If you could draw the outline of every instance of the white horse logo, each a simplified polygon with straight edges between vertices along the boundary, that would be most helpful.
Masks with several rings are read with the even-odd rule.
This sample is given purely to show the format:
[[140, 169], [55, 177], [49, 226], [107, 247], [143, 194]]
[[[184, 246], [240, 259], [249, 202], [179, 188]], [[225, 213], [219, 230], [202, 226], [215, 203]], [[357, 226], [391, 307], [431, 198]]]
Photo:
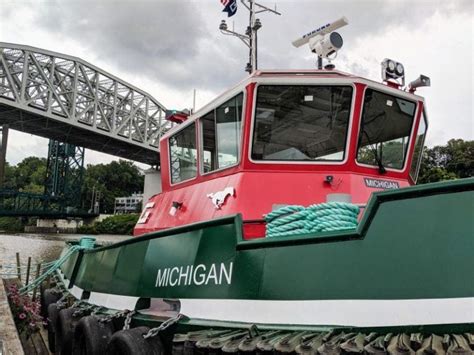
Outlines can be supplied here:
[[213, 193], [207, 194], [207, 197], [211, 199], [216, 209], [220, 209], [223, 204], [224, 204], [227, 197], [228, 196], [234, 196], [235, 191], [233, 187], [226, 187], [224, 190]]

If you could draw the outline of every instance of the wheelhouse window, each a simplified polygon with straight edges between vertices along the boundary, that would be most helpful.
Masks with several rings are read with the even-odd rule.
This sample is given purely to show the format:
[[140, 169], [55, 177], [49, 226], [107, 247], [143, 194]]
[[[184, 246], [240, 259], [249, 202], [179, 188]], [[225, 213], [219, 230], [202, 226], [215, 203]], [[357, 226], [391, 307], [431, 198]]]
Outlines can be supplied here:
[[405, 161], [416, 108], [416, 103], [389, 94], [367, 89], [365, 95], [358, 143], [357, 162], [364, 164], [378, 166], [381, 171], [385, 168], [402, 169]]
[[251, 156], [253, 160], [276, 161], [340, 161], [344, 160], [352, 97], [352, 86], [313, 86], [263, 85], [258, 87], [255, 114], [252, 151]]
[[170, 164], [171, 183], [178, 183], [195, 177], [197, 173], [197, 156], [196, 139], [195, 124], [193, 123], [186, 127], [169, 138]]
[[239, 158], [241, 135], [241, 123], [243, 94], [239, 94], [210, 112], [201, 118], [202, 136], [203, 147], [202, 148], [202, 171], [206, 173], [232, 166], [238, 163]]
[[420, 167], [422, 156], [422, 152], [423, 150], [427, 127], [427, 122], [424, 111], [422, 117], [422, 118], [419, 124], [415, 144], [413, 156], [410, 169], [410, 175], [415, 183], [416, 182], [418, 175]]

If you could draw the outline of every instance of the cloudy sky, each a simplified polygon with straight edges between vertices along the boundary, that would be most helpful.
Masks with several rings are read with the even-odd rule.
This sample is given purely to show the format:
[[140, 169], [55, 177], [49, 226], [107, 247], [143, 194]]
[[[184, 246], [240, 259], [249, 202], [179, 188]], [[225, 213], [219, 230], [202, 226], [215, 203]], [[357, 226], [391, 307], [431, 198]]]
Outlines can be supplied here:
[[[168, 108], [192, 107], [192, 90], [197, 89], [197, 107], [202, 105], [246, 76], [244, 69], [248, 51], [238, 39], [221, 35], [217, 28], [220, 22], [225, 17], [219, 0], [90, 1], [58, 0], [24, 2], [20, 0], [0, 0], [0, 41], [29, 45], [79, 57], [147, 91]], [[418, 93], [426, 97], [430, 124], [427, 142], [429, 146], [446, 143], [451, 138], [473, 139], [473, 67], [474, 9], [472, 0], [343, 0], [259, 0], [262, 4], [272, 7], [276, 5], [282, 16], [266, 13], [259, 16], [264, 26], [259, 32], [259, 65], [261, 69], [288, 68], [314, 68], [315, 59], [305, 46], [295, 50], [290, 41], [320, 25], [344, 16], [349, 19], [350, 24], [339, 31], [344, 39], [344, 46], [335, 62], [338, 69], [380, 81], [380, 62], [388, 56], [405, 64], [408, 81], [415, 79], [419, 74], [429, 75], [433, 87], [420, 89]], [[7, 159], [12, 165], [29, 155], [47, 156], [47, 140], [13, 131], [10, 136]], [[243, 31], [248, 20], [248, 14], [240, 3], [237, 14], [227, 21], [230, 27]], [[86, 163], [108, 163], [113, 157], [88, 150], [86, 154]]]

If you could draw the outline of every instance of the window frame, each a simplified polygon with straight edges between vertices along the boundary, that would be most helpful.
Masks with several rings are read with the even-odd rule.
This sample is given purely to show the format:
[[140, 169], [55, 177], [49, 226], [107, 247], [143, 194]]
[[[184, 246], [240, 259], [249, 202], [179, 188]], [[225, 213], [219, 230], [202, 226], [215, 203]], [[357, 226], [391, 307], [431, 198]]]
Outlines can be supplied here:
[[[193, 120], [188, 123], [183, 123], [179, 130], [170, 135], [167, 139], [168, 150], [168, 167], [169, 185], [174, 186], [194, 180], [198, 178], [199, 174], [199, 169], [198, 169], [200, 157], [199, 156], [199, 148], [198, 134], [197, 129], [198, 125], [196, 125], [196, 120]], [[180, 133], [187, 128], [191, 126], [193, 124], [195, 129], [196, 155], [196, 173], [194, 177], [177, 182], [173, 182], [172, 178], [171, 159], [171, 150], [170, 139], [174, 136]]]
[[[208, 175], [238, 166], [241, 162], [242, 158], [243, 147], [244, 137], [243, 138], [245, 116], [246, 100], [246, 91], [238, 91], [237, 93], [219, 103], [219, 104], [214, 106], [212, 109], [208, 110], [197, 119], [199, 128], [200, 147], [199, 148], [199, 172], [201, 176], [208, 176]], [[240, 139], [238, 147], [237, 161], [233, 164], [207, 172], [204, 172], [204, 131], [202, 127], [203, 124], [201, 119], [207, 115], [211, 112], [214, 112], [214, 127], [216, 128], [216, 115], [215, 113], [218, 107], [231, 100], [239, 96], [242, 95], [242, 108], [240, 124]], [[218, 137], [217, 130], [215, 128], [215, 135], [216, 149], [217, 147]]]
[[415, 110], [413, 116], [410, 132], [409, 139], [407, 143], [407, 149], [405, 153], [403, 166], [400, 169], [384, 166], [385, 170], [391, 172], [395, 172], [399, 173], [405, 171], [407, 167], [408, 160], [408, 156], [412, 143], [414, 131], [416, 124], [416, 118], [419, 112], [419, 102], [416, 98], [412, 97], [408, 97], [404, 95], [400, 95], [390, 90], [386, 90], [372, 86], [368, 85], [363, 89], [362, 98], [360, 110], [359, 123], [357, 133], [355, 137], [356, 141], [356, 145], [354, 155], [354, 161], [356, 165], [360, 167], [364, 167], [373, 169], [377, 170], [380, 168], [378, 166], [361, 163], [358, 161], [359, 141], [359, 137], [361, 130], [362, 123], [362, 119], [364, 114], [364, 105], [366, 94], [367, 89], [371, 89], [375, 92], [379, 92], [385, 94], [411, 102], [415, 104]]
[[[349, 151], [351, 143], [351, 133], [353, 126], [355, 103], [357, 89], [355, 82], [343, 80], [330, 80], [326, 81], [322, 80], [316, 83], [312, 80], [310, 81], [295, 82], [281, 81], [266, 81], [258, 82], [255, 86], [253, 94], [253, 100], [251, 121], [249, 139], [248, 154], [247, 158], [254, 164], [276, 165], [343, 165], [347, 163], [349, 159], [350, 153]], [[330, 86], [345, 87], [350, 87], [352, 91], [351, 103], [349, 113], [349, 120], [345, 139], [344, 152], [344, 159], [337, 161], [306, 161], [302, 160], [298, 161], [284, 160], [256, 160], [252, 158], [252, 153], [254, 141], [254, 135], [256, 116], [257, 100], [258, 88], [261, 86], [303, 86], [326, 87]]]
[[[418, 180], [421, 163], [423, 159], [423, 154], [425, 146], [424, 145], [426, 138], [429, 126], [427, 114], [425, 108], [423, 108], [418, 126], [418, 129], [423, 120], [424, 121], [425, 127], [425, 132], [424, 132], [422, 144], [418, 161], [417, 162], [415, 170], [415, 176], [412, 176], [411, 172], [411, 164], [410, 166], [409, 175], [415, 185], [417, 181]], [[413, 147], [412, 160], [413, 162], [416, 146], [416, 138], [418, 137], [415, 137], [415, 141]], [[418, 131], [417, 129], [416, 136], [418, 136]]]

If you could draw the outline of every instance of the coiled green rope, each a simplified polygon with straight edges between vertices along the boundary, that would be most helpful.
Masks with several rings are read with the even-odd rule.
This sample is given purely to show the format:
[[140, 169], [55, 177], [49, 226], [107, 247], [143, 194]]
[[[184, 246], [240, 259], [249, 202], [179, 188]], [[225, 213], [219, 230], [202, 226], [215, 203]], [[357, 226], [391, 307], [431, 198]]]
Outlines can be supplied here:
[[85, 237], [80, 240], [79, 245], [74, 245], [69, 248], [65, 254], [58, 259], [50, 263], [50, 265], [45, 272], [44, 272], [37, 278], [27, 285], [26, 285], [19, 289], [20, 294], [24, 294], [32, 290], [37, 287], [48, 277], [53, 274], [56, 270], [60, 268], [62, 264], [67, 261], [67, 259], [80, 250], [91, 249], [95, 246], [95, 238]]
[[265, 216], [265, 221], [267, 222], [266, 237], [278, 237], [313, 233], [318, 232], [339, 231], [357, 228], [358, 222], [359, 207], [353, 204], [341, 202], [331, 202], [329, 203], [316, 204], [306, 207], [295, 205], [286, 206], [271, 212]]

